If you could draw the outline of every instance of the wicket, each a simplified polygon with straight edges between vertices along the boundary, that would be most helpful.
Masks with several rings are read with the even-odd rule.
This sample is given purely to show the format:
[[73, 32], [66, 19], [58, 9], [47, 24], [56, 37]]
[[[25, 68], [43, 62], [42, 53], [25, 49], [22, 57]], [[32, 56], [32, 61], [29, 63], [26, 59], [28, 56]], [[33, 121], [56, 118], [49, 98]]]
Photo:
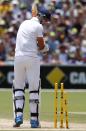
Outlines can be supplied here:
[[54, 109], [55, 107], [54, 116], [54, 127], [57, 128], [57, 118], [58, 118], [57, 114], [58, 110], [57, 111], [58, 99], [58, 95], [57, 97], [58, 93], [58, 86], [56, 82], [55, 84], [55, 92], [54, 103], [55, 101], [54, 106], [55, 106]]
[[70, 128], [68, 126], [68, 112], [67, 107], [68, 109], [67, 104], [68, 106], [67, 97], [67, 93], [64, 93], [64, 102], [65, 106], [64, 104], [65, 108], [64, 106], [65, 110], [65, 114], [66, 124], [66, 128]]
[[60, 113], [60, 125], [61, 123], [60, 128], [63, 128], [63, 124], [64, 114], [64, 90], [63, 83], [61, 83], [61, 98], [60, 102], [61, 106]]
[[[64, 128], [64, 112], [65, 114], [65, 120], [66, 128], [69, 128], [68, 123], [68, 111], [67, 107], [68, 109], [67, 105], [68, 107], [67, 97], [67, 93], [64, 92], [64, 85], [65, 84], [61, 83], [61, 89], [60, 102], [60, 128]], [[58, 123], [58, 104], [59, 106], [58, 99], [58, 84], [56, 81], [55, 86], [55, 91], [54, 95], [55, 93], [54, 98], [54, 128], [57, 128], [58, 126], [57, 121]]]

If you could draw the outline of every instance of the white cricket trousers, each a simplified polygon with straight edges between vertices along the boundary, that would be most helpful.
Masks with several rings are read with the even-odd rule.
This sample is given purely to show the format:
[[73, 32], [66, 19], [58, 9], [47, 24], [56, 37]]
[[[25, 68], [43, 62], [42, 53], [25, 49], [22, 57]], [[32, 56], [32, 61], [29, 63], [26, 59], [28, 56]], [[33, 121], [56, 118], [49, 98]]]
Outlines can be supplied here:
[[29, 91], [37, 90], [39, 85], [40, 73], [40, 59], [38, 58], [31, 57], [25, 56], [21, 56], [23, 57], [17, 57], [15, 58], [14, 67], [14, 73], [15, 87], [17, 89], [24, 89], [26, 80], [28, 81], [29, 85]]
[[[40, 74], [40, 58], [29, 57], [27, 56], [23, 56], [21, 57], [16, 57], [14, 63], [14, 88], [19, 90], [20, 88], [20, 91], [15, 92], [15, 97], [24, 96], [24, 95], [21, 91], [21, 89], [24, 90], [25, 86], [26, 79], [29, 85], [29, 92], [33, 92], [31, 93], [30, 94], [30, 109], [31, 119], [37, 119], [39, 111], [38, 112], [39, 108], [38, 110], [39, 107], [37, 103], [36, 102], [32, 102], [38, 100], [39, 102], [39, 93], [35, 92], [39, 90], [39, 86]], [[17, 100], [16, 103], [16, 105], [15, 105], [17, 109], [20, 108], [18, 109], [23, 109], [24, 101], [22, 100]], [[17, 116], [21, 114], [19, 111], [17, 114]]]

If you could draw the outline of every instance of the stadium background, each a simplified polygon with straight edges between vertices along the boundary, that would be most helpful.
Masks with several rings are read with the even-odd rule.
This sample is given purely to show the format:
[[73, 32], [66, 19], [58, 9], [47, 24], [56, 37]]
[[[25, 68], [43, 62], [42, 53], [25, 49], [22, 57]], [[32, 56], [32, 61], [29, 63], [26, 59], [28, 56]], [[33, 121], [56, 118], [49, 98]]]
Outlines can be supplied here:
[[[31, 19], [31, 7], [34, 2], [37, 5], [39, 12], [46, 15], [49, 20], [49, 22], [45, 23], [47, 24], [43, 23], [44, 29], [44, 37], [46, 44], [48, 44], [50, 49], [48, 54], [46, 56], [40, 55], [41, 63], [41, 65], [46, 65], [41, 67], [42, 88], [52, 88], [54, 84], [55, 81], [61, 82], [62, 80], [65, 84], [65, 88], [86, 88], [86, 75], [85, 71], [86, 57], [86, 2], [82, 0], [1, 0], [0, 3], [0, 67], [1, 65], [0, 72], [0, 86], [3, 87], [11, 87], [12, 83], [12, 79], [14, 78], [13, 73], [13, 63], [15, 50], [16, 38], [17, 31], [21, 22], [27, 19]], [[45, 66], [51, 66], [49, 65], [53, 66], [48, 68]]]
[[86, 60], [86, 3], [82, 0], [79, 3], [79, 0], [11, 0], [0, 0], [0, 62], [2, 63], [5, 61], [12, 61], [14, 58], [14, 51], [15, 47], [17, 30], [18, 30], [19, 26], [23, 20], [32, 18], [31, 17], [31, 7], [32, 3], [36, 3], [38, 7], [39, 12], [44, 13], [42, 14], [47, 14], [47, 18], [51, 13], [51, 18], [49, 22], [45, 25], [44, 26], [44, 37], [46, 42], [49, 46], [50, 47], [50, 51], [48, 55], [46, 56], [40, 56], [41, 58], [41, 63], [45, 64], [46, 63], [61, 64], [59, 65], [66, 64], [75, 64], [79, 65], [81, 64], [85, 64]]

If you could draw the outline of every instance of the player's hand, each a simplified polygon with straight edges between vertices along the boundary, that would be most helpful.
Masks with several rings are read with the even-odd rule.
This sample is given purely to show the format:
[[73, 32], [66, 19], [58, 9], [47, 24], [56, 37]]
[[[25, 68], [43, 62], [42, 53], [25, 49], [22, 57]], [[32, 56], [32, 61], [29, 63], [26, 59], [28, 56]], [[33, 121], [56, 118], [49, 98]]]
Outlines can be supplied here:
[[47, 54], [49, 50], [49, 47], [46, 43], [45, 46], [41, 51], [40, 49], [40, 53], [45, 54]]

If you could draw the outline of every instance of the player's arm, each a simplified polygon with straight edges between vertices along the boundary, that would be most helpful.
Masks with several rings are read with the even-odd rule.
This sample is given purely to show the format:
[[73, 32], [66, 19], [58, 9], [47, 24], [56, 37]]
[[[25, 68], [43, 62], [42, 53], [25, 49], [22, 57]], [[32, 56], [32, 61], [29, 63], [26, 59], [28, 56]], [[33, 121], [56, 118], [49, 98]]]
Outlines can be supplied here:
[[39, 27], [37, 31], [38, 31], [37, 41], [38, 47], [41, 53], [44, 53], [49, 51], [49, 48], [47, 44], [46, 45], [43, 37], [43, 27], [41, 25], [40, 28]]
[[41, 50], [45, 47], [45, 45], [43, 37], [37, 37], [37, 43], [40, 51]]
[[37, 39], [38, 43], [38, 47], [40, 52], [41, 53], [45, 54], [46, 53], [49, 51], [49, 48], [47, 44], [45, 44], [43, 37], [38, 37]]

